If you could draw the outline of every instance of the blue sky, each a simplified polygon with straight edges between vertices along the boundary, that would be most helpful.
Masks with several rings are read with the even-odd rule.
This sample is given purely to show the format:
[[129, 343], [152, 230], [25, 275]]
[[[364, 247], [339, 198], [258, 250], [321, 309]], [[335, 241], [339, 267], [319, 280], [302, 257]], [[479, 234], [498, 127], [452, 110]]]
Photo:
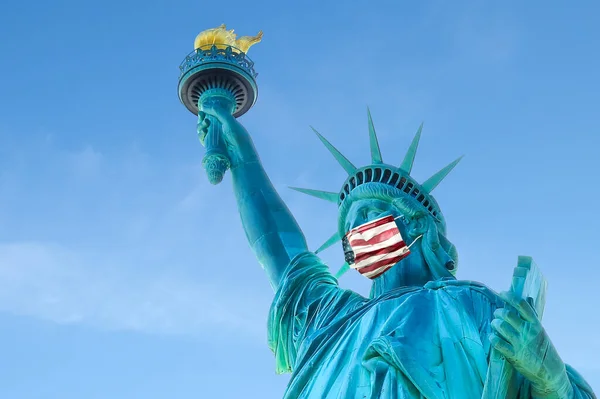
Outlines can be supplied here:
[[[204, 152], [195, 135], [196, 119], [180, 104], [176, 94], [179, 63], [191, 49], [196, 33], [224, 22], [241, 34], [265, 33], [263, 42], [249, 51], [259, 72], [259, 101], [242, 120], [253, 136], [267, 170], [315, 249], [335, 230], [336, 207], [285, 188], [289, 185], [337, 191], [345, 175], [307, 126], [314, 125], [358, 166], [369, 161], [366, 106], [371, 108], [385, 161], [398, 165], [420, 122], [426, 122], [413, 174], [420, 182], [461, 154], [467, 157], [434, 193], [446, 216], [450, 238], [459, 247], [459, 278], [478, 280], [498, 290], [506, 290], [518, 255], [532, 255], [550, 281], [544, 324], [564, 359], [582, 373], [599, 393], [600, 261], [596, 236], [600, 218], [597, 209], [600, 136], [599, 101], [598, 4], [585, 0], [569, 6], [561, 2], [401, 1], [228, 2], [227, 7], [206, 2], [37, 0], [5, 3], [0, 11], [0, 349], [0, 398], [121, 399], [282, 397], [288, 377], [275, 375], [274, 359], [266, 345], [266, 317], [273, 294], [243, 235], [228, 176], [220, 186], [210, 187], [200, 163]], [[366, 294], [369, 285], [360, 275], [347, 274], [340, 284]], [[337, 245], [322, 255], [335, 271], [344, 259]]]

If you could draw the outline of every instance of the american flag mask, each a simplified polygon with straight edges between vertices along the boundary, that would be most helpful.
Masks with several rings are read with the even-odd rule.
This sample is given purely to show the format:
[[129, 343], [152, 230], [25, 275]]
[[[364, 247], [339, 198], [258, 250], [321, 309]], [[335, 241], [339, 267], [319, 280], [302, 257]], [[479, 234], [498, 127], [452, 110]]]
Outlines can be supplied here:
[[342, 239], [342, 243], [345, 256], [345, 260], [348, 265], [369, 279], [373, 279], [381, 275], [401, 260], [407, 257], [410, 253], [410, 248], [421, 236], [417, 237], [409, 246], [406, 245], [396, 224], [394, 217], [390, 215], [369, 222], [354, 228], [347, 233]]

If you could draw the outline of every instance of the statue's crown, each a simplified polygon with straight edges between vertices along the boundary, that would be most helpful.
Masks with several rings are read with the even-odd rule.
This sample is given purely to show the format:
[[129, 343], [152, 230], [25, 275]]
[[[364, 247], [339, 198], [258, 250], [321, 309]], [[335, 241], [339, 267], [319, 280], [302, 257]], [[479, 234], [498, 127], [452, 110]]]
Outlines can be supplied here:
[[[347, 208], [347, 202], [352, 200], [352, 192], [366, 183], [376, 183], [393, 187], [398, 196], [404, 196], [410, 198], [412, 203], [431, 215], [445, 232], [445, 222], [439, 206], [431, 193], [452, 170], [463, 157], [460, 157], [446, 166], [422, 183], [418, 182], [410, 176], [420, 139], [423, 125], [419, 127], [400, 166], [396, 167], [384, 163], [381, 154], [380, 148], [370, 111], [368, 109], [368, 121], [371, 156], [371, 164], [363, 167], [357, 168], [339, 151], [335, 147], [313, 128], [318, 137], [338, 162], [349, 174], [339, 193], [304, 188], [290, 187], [295, 190], [330, 202], [337, 203], [340, 209]], [[339, 241], [344, 232], [338, 231], [315, 252], [321, 251]]]

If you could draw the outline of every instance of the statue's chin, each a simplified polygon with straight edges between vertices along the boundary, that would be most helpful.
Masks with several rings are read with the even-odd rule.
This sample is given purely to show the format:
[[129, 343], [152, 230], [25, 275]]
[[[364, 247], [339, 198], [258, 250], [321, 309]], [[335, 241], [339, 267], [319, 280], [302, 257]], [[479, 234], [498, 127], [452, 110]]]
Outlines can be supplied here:
[[389, 291], [393, 289], [409, 286], [422, 286], [434, 278], [421, 254], [418, 251], [410, 254], [407, 258], [401, 260], [379, 277], [373, 280], [374, 284], [378, 286], [377, 289], [378, 294]]

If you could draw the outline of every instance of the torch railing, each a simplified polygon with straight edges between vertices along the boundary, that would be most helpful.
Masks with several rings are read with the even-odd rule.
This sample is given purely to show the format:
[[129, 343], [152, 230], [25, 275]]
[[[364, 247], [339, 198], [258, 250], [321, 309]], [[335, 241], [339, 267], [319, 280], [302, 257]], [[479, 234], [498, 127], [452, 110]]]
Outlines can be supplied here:
[[254, 62], [251, 61], [244, 52], [232, 46], [228, 46], [224, 48], [217, 47], [216, 45], [212, 45], [209, 49], [207, 46], [200, 48], [188, 54], [179, 67], [180, 71], [180, 78], [186, 73], [200, 64], [212, 62], [225, 62], [237, 65], [255, 79], [258, 75], [254, 69]]

